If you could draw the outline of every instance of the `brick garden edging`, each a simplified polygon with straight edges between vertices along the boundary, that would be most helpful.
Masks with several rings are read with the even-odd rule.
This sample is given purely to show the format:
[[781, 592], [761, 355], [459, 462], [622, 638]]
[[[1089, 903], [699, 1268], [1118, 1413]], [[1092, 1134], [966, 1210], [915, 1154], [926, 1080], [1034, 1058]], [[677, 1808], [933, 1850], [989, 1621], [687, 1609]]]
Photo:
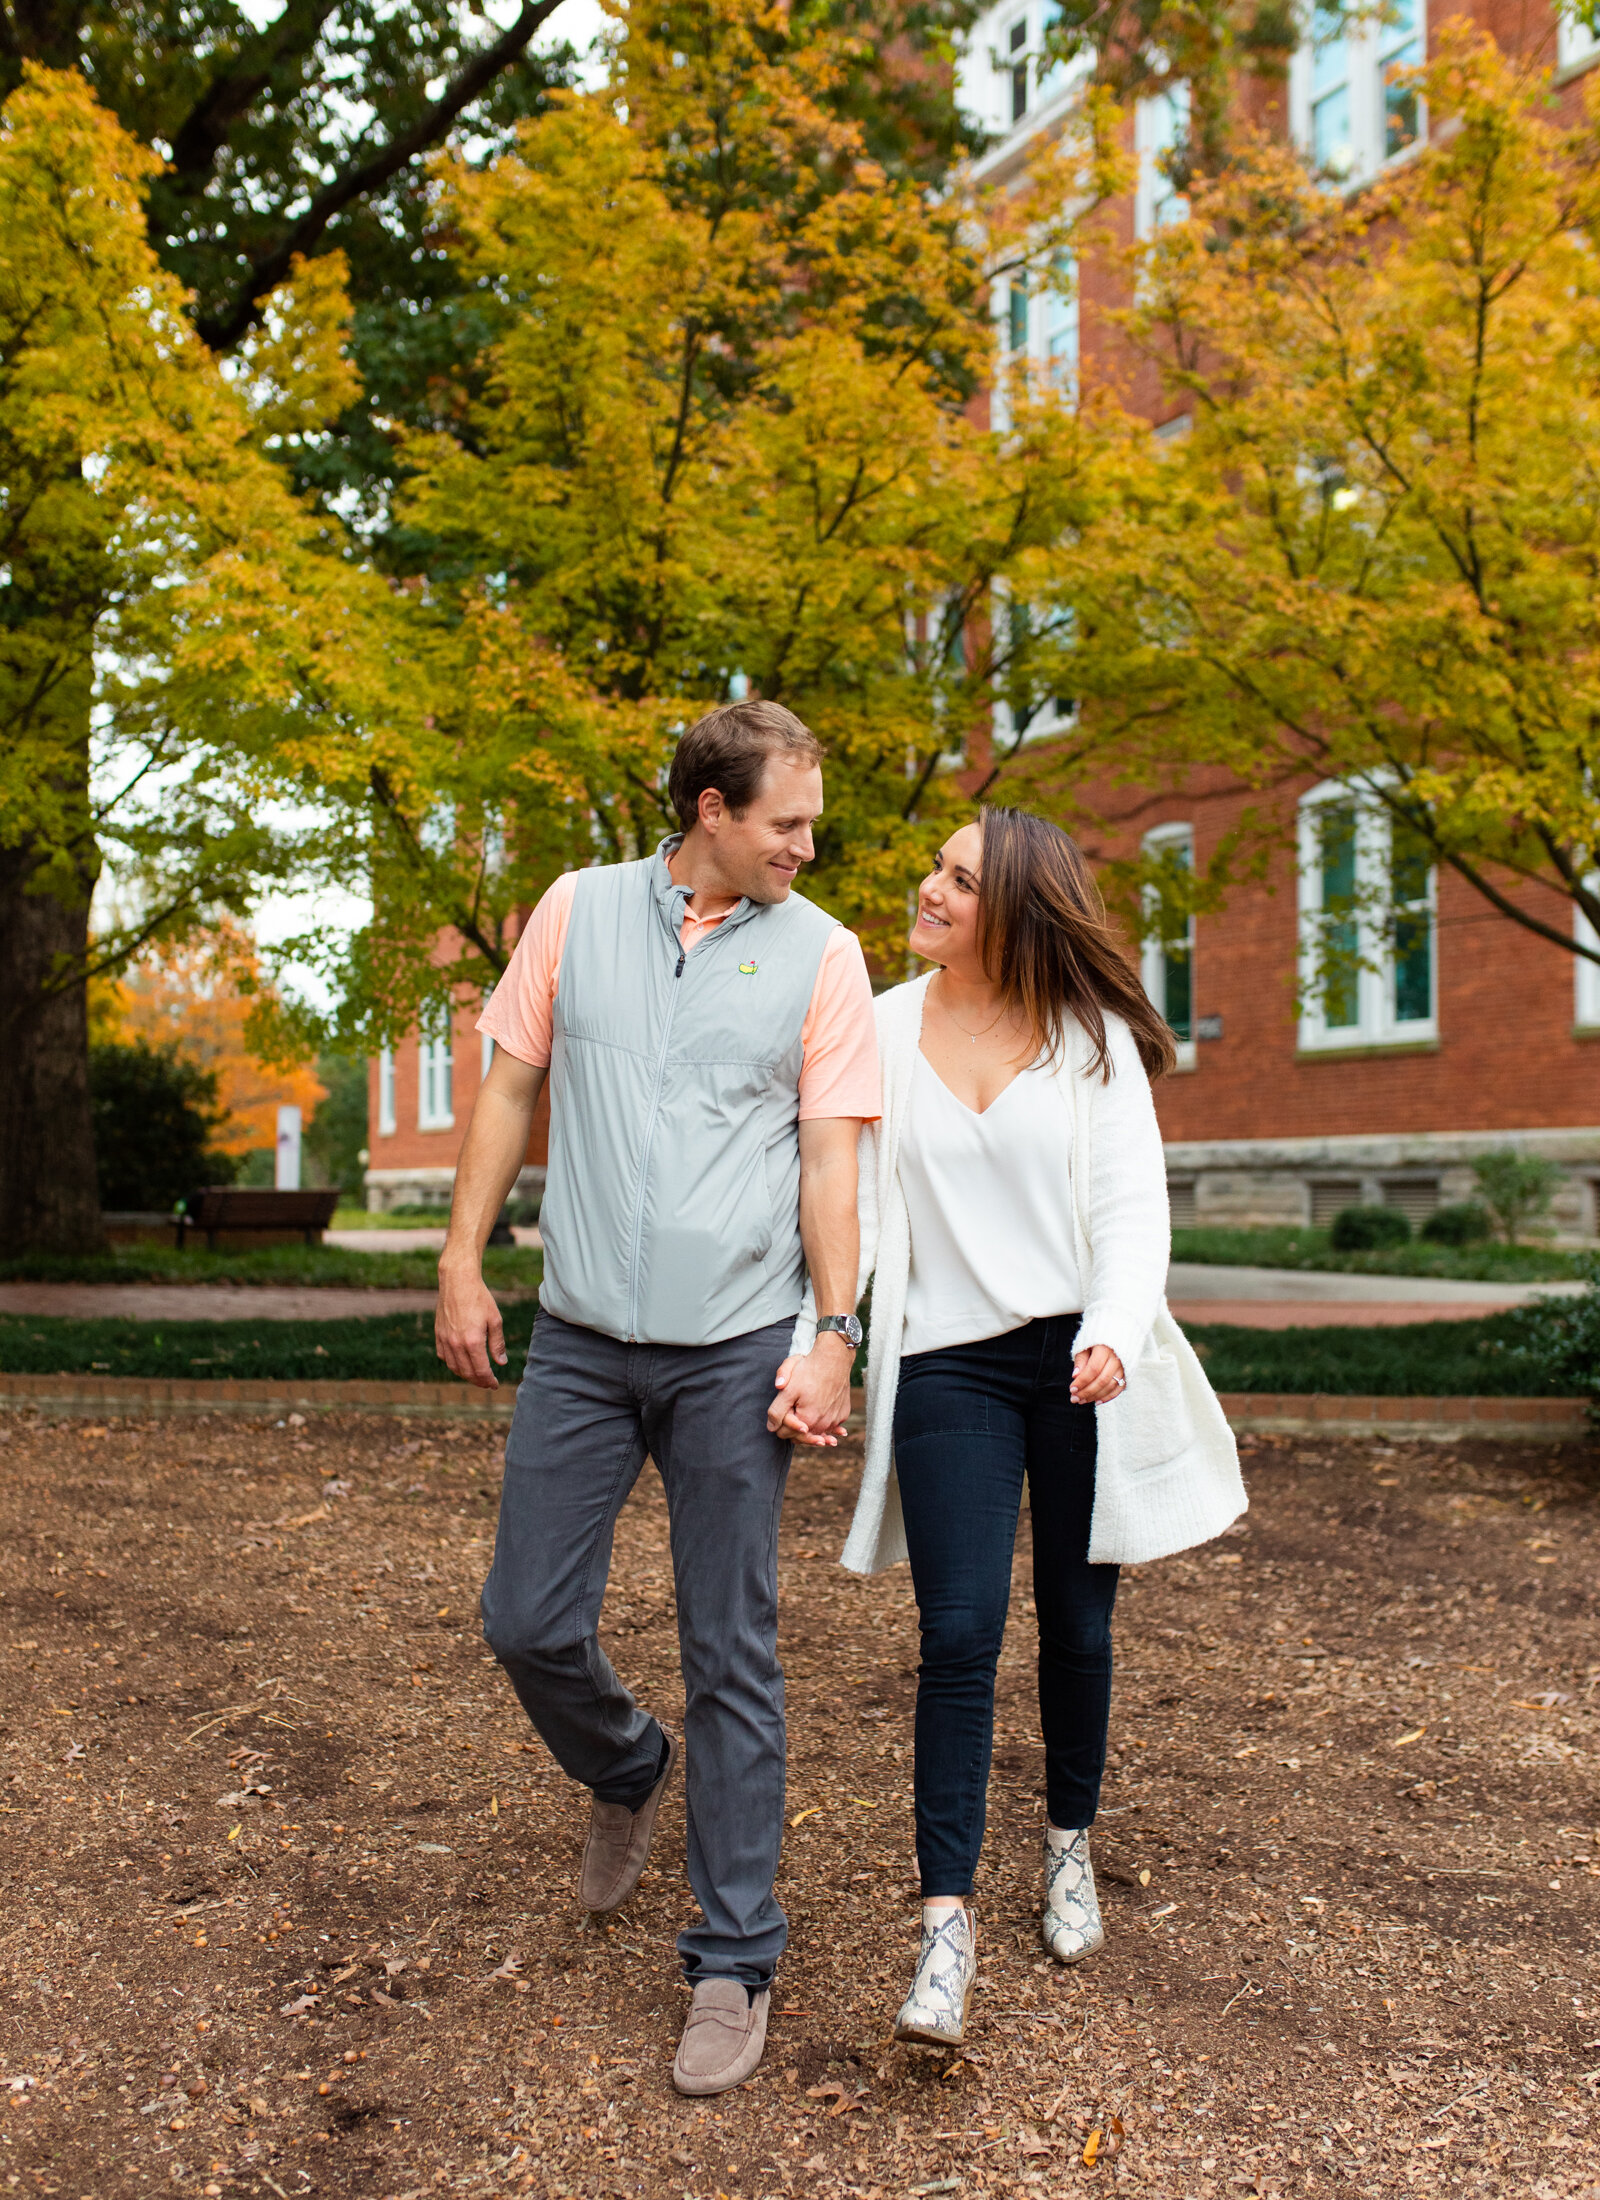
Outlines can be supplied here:
[[[499, 1390], [487, 1393], [452, 1383], [347, 1380], [197, 1379], [0, 1373], [0, 1409], [38, 1408], [48, 1412], [145, 1416], [205, 1413], [371, 1412], [439, 1418], [508, 1419], [514, 1403], [516, 1385], [503, 1379]], [[1406, 1397], [1222, 1393], [1221, 1402], [1234, 1429], [1264, 1433], [1382, 1434], [1424, 1440], [1455, 1440], [1474, 1435], [1504, 1440], [1571, 1441], [1594, 1435], [1583, 1399], [1504, 1397]], [[859, 1413], [862, 1393], [852, 1395]]]

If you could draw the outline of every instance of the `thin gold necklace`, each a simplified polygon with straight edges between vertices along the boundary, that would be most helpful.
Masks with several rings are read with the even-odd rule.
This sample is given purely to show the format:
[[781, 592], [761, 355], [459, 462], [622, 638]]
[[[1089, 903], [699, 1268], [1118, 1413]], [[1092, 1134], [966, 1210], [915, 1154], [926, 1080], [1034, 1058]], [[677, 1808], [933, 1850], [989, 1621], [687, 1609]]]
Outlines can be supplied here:
[[941, 993], [938, 1000], [942, 1011], [971, 1042], [975, 1047], [980, 1036], [986, 1036], [995, 1028], [1008, 1011], [1004, 1002], [991, 1024], [980, 1033], [973, 1033], [957, 1019]]

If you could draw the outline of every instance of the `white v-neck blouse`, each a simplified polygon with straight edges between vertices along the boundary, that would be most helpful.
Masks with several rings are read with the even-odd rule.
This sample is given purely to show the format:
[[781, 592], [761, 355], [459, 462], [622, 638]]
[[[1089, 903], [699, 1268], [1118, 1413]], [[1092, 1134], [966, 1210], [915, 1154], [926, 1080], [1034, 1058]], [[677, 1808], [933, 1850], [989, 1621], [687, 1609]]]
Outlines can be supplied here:
[[1083, 1300], [1071, 1187], [1072, 1114], [1063, 1081], [1043, 1063], [1020, 1073], [981, 1116], [958, 1100], [918, 1051], [898, 1154], [898, 1173], [910, 1226], [910, 1264], [901, 1352], [907, 1354], [996, 1337], [1036, 1319], [1082, 1311]]

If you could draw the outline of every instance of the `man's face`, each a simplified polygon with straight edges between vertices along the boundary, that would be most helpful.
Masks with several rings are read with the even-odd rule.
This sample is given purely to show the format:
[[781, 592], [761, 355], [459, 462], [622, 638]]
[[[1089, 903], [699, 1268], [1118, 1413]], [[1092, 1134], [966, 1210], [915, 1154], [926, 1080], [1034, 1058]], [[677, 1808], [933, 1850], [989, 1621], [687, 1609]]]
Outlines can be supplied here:
[[808, 759], [788, 757], [781, 753], [769, 757], [755, 796], [742, 814], [735, 815], [716, 798], [703, 799], [701, 816], [723, 889], [759, 903], [778, 903], [786, 898], [802, 865], [814, 860], [813, 824], [824, 808], [821, 767]]

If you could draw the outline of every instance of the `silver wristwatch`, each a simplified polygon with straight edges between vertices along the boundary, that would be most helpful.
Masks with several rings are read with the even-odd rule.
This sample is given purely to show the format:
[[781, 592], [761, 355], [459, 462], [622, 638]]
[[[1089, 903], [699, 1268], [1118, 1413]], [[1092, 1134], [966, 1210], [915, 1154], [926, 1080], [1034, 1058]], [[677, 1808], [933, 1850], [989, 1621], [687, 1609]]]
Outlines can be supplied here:
[[837, 1332], [843, 1337], [853, 1350], [858, 1349], [861, 1343], [863, 1334], [861, 1322], [854, 1314], [828, 1315], [819, 1318], [816, 1324], [817, 1334], [827, 1331]]

